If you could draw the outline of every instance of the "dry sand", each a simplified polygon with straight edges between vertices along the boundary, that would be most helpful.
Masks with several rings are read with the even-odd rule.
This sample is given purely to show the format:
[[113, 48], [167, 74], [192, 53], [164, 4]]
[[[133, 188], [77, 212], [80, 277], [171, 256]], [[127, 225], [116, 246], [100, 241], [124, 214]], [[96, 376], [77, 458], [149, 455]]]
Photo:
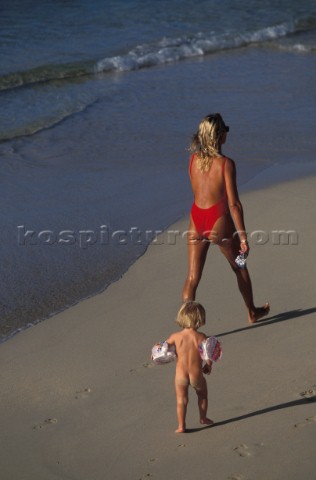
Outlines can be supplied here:
[[[314, 478], [315, 472], [316, 393], [316, 358], [315, 354], [316, 320], [315, 278], [316, 236], [314, 214], [316, 201], [315, 176], [242, 195], [248, 231], [265, 230], [270, 240], [263, 245], [253, 245], [248, 263], [253, 282], [256, 304], [270, 300], [271, 310], [268, 320], [248, 327], [246, 311], [236, 285], [235, 277], [216, 247], [211, 248], [197, 298], [207, 309], [205, 333], [219, 335], [223, 344], [223, 356], [208, 379], [209, 393], [209, 416], [217, 423], [211, 428], [200, 428], [195, 395], [191, 390], [187, 421], [188, 433], [176, 435], [175, 398], [173, 388], [174, 364], [152, 367], [149, 356], [152, 345], [176, 329], [174, 318], [178, 309], [187, 266], [185, 242], [178, 239], [175, 245], [168, 244], [164, 233], [164, 245], [152, 245], [118, 282], [114, 283], [103, 293], [85, 301], [15, 336], [0, 347], [1, 373], [1, 480], [136, 480], [150, 478], [162, 480], [191, 479], [293, 480]], [[276, 245], [272, 237], [272, 230], [297, 230], [298, 245]], [[186, 218], [171, 228], [184, 231], [188, 225]], [[300, 394], [309, 390], [311, 398]]]

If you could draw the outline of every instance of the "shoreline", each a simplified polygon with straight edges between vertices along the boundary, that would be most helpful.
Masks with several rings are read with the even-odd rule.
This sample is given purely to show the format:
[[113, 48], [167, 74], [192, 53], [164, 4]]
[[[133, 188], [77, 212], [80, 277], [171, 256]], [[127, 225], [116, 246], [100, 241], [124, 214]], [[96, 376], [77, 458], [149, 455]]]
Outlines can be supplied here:
[[[1, 282], [2, 332], [16, 331], [19, 327], [47, 317], [103, 290], [113, 279], [119, 278], [145, 250], [145, 245], [123, 248], [110, 245], [106, 248], [98, 242], [85, 249], [76, 244], [44, 243], [46, 237], [37, 238], [42, 231], [49, 231], [48, 243], [66, 229], [77, 233], [81, 230], [98, 232], [105, 223], [111, 231], [136, 226], [143, 231], [167, 228], [191, 209], [192, 196], [187, 174], [188, 152], [184, 149], [205, 108], [221, 112], [232, 128], [225, 152], [236, 161], [240, 191], [244, 184], [256, 175], [252, 183], [246, 183], [245, 190], [268, 185], [277, 175], [277, 161], [281, 163], [281, 179], [302, 174], [299, 170], [313, 171], [315, 139], [312, 130], [311, 100], [315, 90], [306, 56], [277, 52], [262, 47], [228, 52], [216, 55], [138, 71], [112, 79], [100, 77], [97, 83], [105, 95], [89, 109], [31, 137], [3, 144], [0, 149], [3, 156], [1, 199], [6, 208], [1, 218], [3, 270]], [[33, 230], [36, 246], [19, 246], [18, 225], [24, 231]], [[124, 143], [120, 140], [123, 124], [130, 125]], [[311, 163], [299, 166], [301, 160]]]
[[[214, 428], [203, 428], [198, 424], [196, 400], [191, 390], [187, 422], [189, 434], [174, 435], [176, 420], [173, 386], [174, 365], [155, 367], [150, 363], [151, 346], [176, 330], [174, 321], [186, 272], [186, 244], [152, 246], [134, 263], [120, 280], [112, 284], [102, 293], [86, 300], [13, 337], [0, 347], [3, 428], [2, 443], [3, 462], [2, 473], [4, 480], [21, 477], [30, 480], [75, 478], [79, 480], [112, 478], [116, 480], [151, 477], [172, 480], [180, 473], [188, 480], [215, 470], [219, 479], [234, 478], [265, 480], [296, 480], [299, 474], [310, 478], [314, 469], [313, 439], [316, 415], [314, 375], [315, 365], [314, 345], [316, 312], [313, 283], [316, 267], [310, 263], [316, 252], [315, 230], [308, 221], [316, 198], [314, 177], [242, 194], [248, 229], [297, 229], [300, 241], [295, 245], [274, 245], [270, 242], [252, 248], [249, 265], [257, 305], [270, 300], [271, 310], [268, 319], [248, 327], [245, 309], [229, 266], [217, 249], [209, 253], [197, 298], [206, 307], [207, 317], [204, 333], [219, 335], [223, 344], [223, 357], [214, 367], [212, 375], [207, 378], [209, 389], [209, 415], [216, 423]], [[174, 225], [175, 229], [185, 229], [186, 221], [182, 219]], [[309, 401], [303, 392], [314, 391]]]
[[[240, 185], [239, 190], [241, 196], [261, 190], [272, 188], [282, 184], [299, 180], [303, 180], [311, 175], [316, 176], [316, 164], [305, 162], [307, 163], [298, 165], [291, 162], [289, 165], [279, 164], [274, 164], [261, 171], [249, 180]], [[16, 335], [45, 321], [65, 311], [86, 300], [94, 297], [103, 293], [114, 283], [119, 282], [127, 272], [140, 258], [146, 254], [151, 244], [151, 242], [144, 246], [144, 250], [128, 262], [120, 272], [106, 283], [104, 287], [81, 298], [59, 308], [42, 317], [37, 318], [14, 330], [1, 334], [0, 345], [8, 341]], [[189, 223], [189, 213], [188, 213], [171, 222], [162, 232], [164, 236], [170, 232], [174, 232], [173, 226], [181, 221]], [[178, 241], [176, 236], [172, 236], [171, 242]], [[5, 330], [5, 326], [1, 326], [0, 332]], [[155, 232], [161, 232], [160, 229]]]

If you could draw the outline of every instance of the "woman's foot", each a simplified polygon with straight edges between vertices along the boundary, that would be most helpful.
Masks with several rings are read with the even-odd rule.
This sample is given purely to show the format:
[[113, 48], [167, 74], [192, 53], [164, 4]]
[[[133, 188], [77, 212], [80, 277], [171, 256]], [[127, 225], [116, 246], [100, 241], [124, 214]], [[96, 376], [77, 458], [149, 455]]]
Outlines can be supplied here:
[[178, 429], [175, 430], [175, 433], [185, 433], [185, 429], [186, 431], [185, 427], [180, 427], [179, 425]]
[[200, 422], [203, 425], [213, 425], [214, 423], [211, 419], [207, 418], [202, 419], [201, 417]]
[[248, 318], [248, 322], [251, 324], [253, 324], [268, 314], [270, 310], [270, 306], [269, 303], [265, 303], [265, 304], [263, 307], [255, 308], [255, 310], [251, 312], [249, 312]]

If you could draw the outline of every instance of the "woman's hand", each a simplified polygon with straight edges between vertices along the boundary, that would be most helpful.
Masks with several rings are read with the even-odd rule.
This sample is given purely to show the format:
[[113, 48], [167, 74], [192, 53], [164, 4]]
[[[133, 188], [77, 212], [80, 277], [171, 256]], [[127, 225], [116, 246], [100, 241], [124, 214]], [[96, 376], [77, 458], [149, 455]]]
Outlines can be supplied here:
[[241, 240], [240, 245], [240, 251], [243, 253], [248, 255], [250, 250], [249, 244], [248, 244], [247, 240]]

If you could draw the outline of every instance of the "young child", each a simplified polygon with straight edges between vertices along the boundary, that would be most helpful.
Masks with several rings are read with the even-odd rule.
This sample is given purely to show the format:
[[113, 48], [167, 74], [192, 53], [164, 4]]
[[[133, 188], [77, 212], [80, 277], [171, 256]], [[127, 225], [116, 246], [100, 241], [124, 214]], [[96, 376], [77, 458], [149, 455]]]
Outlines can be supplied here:
[[200, 419], [200, 424], [210, 425], [214, 422], [207, 417], [208, 399], [207, 384], [203, 374], [210, 375], [212, 367], [212, 361], [208, 360], [203, 368], [198, 346], [201, 342], [208, 337], [204, 334], [196, 331], [198, 328], [205, 324], [205, 310], [202, 305], [194, 301], [188, 301], [181, 306], [177, 316], [176, 323], [184, 330], [171, 334], [166, 341], [169, 346], [174, 345], [176, 349], [177, 358], [175, 378], [175, 386], [177, 407], [178, 427], [175, 433], [184, 433], [186, 428], [185, 422], [188, 400], [188, 389], [190, 384], [194, 388], [197, 394]]

